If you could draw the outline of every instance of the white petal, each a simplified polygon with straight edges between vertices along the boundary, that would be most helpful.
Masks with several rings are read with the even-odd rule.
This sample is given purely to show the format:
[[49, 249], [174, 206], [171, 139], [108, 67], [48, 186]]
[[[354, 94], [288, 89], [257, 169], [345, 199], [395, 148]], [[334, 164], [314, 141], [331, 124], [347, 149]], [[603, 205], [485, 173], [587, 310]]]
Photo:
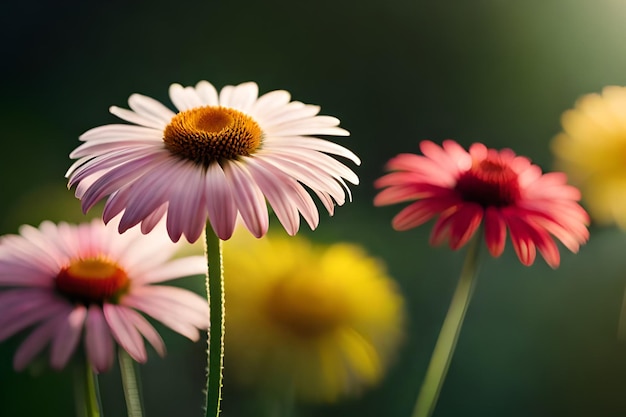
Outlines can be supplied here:
[[158, 129], [141, 126], [122, 124], [109, 124], [90, 129], [84, 133], [79, 138], [80, 140], [85, 142], [92, 141], [102, 141], [113, 140], [119, 137], [136, 138], [153, 138], [161, 139], [163, 129]]
[[223, 99], [220, 97], [220, 105], [236, 109], [247, 113], [253, 106], [258, 96], [258, 87], [256, 83], [252, 82], [247, 82], [234, 87], [231, 93]]
[[215, 106], [219, 105], [218, 95], [217, 91], [213, 85], [207, 81], [201, 81], [196, 84], [196, 92], [204, 105]]
[[144, 116], [127, 109], [120, 108], [116, 106], [111, 106], [109, 109], [110, 113], [126, 121], [142, 126], [149, 127], [157, 129], [161, 129], [165, 127], [163, 121], [159, 120], [155, 120], [149, 117]]
[[169, 89], [169, 94], [172, 101], [178, 110], [182, 112], [183, 111], [202, 106], [202, 102], [200, 98], [196, 93], [195, 89], [191, 87], [185, 88], [178, 84], [172, 84]]
[[134, 94], [129, 97], [128, 104], [137, 113], [154, 120], [161, 121], [164, 128], [167, 125], [175, 115], [175, 113], [160, 102], [150, 97], [139, 94]]
[[267, 93], [258, 98], [256, 102], [250, 110], [250, 114], [254, 117], [263, 118], [269, 118], [270, 115], [288, 104], [291, 98], [289, 92], [282, 90], [276, 90]]

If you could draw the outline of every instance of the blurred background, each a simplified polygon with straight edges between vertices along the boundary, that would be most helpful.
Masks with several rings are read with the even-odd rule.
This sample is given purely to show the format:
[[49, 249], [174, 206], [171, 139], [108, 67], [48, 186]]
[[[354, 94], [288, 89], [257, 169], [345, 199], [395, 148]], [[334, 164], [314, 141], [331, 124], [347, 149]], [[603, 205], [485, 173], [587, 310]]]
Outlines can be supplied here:
[[[104, 2], [30, 0], [3, 4], [0, 16], [1, 68], [0, 234], [15, 233], [21, 223], [38, 225], [43, 219], [83, 221], [78, 202], [66, 188], [64, 174], [70, 164], [68, 155], [78, 144], [78, 136], [90, 128], [117, 120], [106, 111], [111, 104], [125, 107], [128, 96], [136, 91], [168, 103], [167, 88], [173, 82], [191, 85], [204, 78], [218, 86], [256, 80], [262, 92], [286, 88], [295, 100], [322, 105], [322, 113], [338, 117], [352, 136], [335, 140], [358, 154], [364, 162], [356, 170], [363, 183], [353, 188], [353, 202], [337, 209], [333, 218], [322, 213], [320, 228], [313, 234], [304, 226], [302, 233], [319, 242], [354, 241], [385, 262], [407, 300], [407, 338], [382, 384], [359, 397], [335, 404], [300, 406], [301, 416], [409, 416], [459, 273], [464, 252], [427, 246], [429, 226], [403, 233], [393, 232], [389, 222], [400, 207], [373, 208], [373, 180], [382, 174], [385, 161], [400, 152], [417, 152], [419, 140], [453, 138], [466, 146], [477, 140], [495, 148], [510, 147], [548, 170], [553, 165], [548, 143], [560, 129], [560, 116], [580, 95], [601, 90], [604, 85], [626, 85], [626, 2], [618, 0], [442, 1], [388, 0], [292, 2], [288, 0]], [[626, 414], [626, 345], [615, 338], [626, 277], [626, 232], [592, 226], [590, 241], [577, 256], [563, 251], [561, 268], [553, 272], [540, 258], [532, 268], [523, 267], [509, 245], [500, 259], [485, 258], [473, 300], [434, 416], [528, 417], [615, 416]], [[204, 343], [193, 344], [162, 328], [170, 352], [164, 360], [154, 355], [141, 369], [147, 416], [200, 416], [204, 378]], [[10, 365], [19, 337], [0, 344], [0, 417], [68, 416], [73, 414], [71, 375], [37, 368], [17, 375]], [[249, 394], [231, 385], [226, 374], [223, 417], [256, 416]], [[116, 369], [101, 377], [105, 416], [123, 416], [125, 408]], [[202, 280], [190, 279], [182, 283], [202, 291]]]

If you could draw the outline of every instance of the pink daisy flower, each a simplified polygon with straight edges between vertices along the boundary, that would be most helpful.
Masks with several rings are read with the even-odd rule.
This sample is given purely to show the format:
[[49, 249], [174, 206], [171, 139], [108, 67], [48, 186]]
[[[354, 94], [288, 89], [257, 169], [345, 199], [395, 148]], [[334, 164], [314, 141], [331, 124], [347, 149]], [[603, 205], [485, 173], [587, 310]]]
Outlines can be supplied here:
[[110, 112], [131, 124], [116, 124], [97, 127], [86, 132], [80, 138], [84, 143], [71, 153], [70, 157], [77, 160], [68, 171], [69, 186], [77, 185], [76, 192], [85, 212], [104, 197], [109, 196], [103, 214], [105, 223], [124, 210], [119, 226], [120, 233], [139, 223], [144, 233], [148, 233], [163, 216], [167, 215], [167, 229], [172, 240], [177, 241], [183, 234], [191, 243], [199, 238], [208, 220], [222, 241], [231, 237], [239, 213], [247, 228], [257, 237], [263, 236], [268, 230], [267, 200], [288, 233], [292, 235], [298, 232], [300, 213], [313, 230], [319, 223], [319, 215], [315, 204], [304, 185], [315, 193], [332, 216], [335, 204], [342, 205], [350, 194], [345, 182], [359, 183], [356, 174], [330, 155], [338, 155], [360, 164], [359, 158], [346, 148], [310, 135], [348, 136], [348, 132], [338, 126], [339, 120], [333, 117], [318, 115], [320, 107], [291, 100], [287, 91], [273, 91], [259, 97], [257, 84], [250, 82], [234, 86], [225, 86], [219, 93], [208, 81], [201, 81], [194, 87], [183, 87], [177, 83], [170, 86], [169, 95], [178, 112], [174, 112], [156, 100], [139, 94], [132, 94], [128, 101], [131, 110], [111, 106]]
[[145, 313], [184, 336], [194, 341], [199, 339], [199, 329], [208, 329], [208, 306], [206, 300], [190, 291], [175, 287], [151, 284], [185, 276], [204, 273], [206, 266], [203, 257], [190, 257], [167, 261], [178, 248], [163, 234], [144, 236], [136, 228], [121, 236], [114, 226], [105, 226], [100, 219], [76, 226], [65, 223], [54, 224], [46, 220], [39, 227], [21, 226], [19, 235], [7, 235], [0, 238], [0, 342], [32, 326], [30, 333], [18, 348], [14, 357], [14, 369], [23, 370], [46, 346], [50, 345], [50, 362], [53, 369], [63, 368], [79, 345], [82, 338], [87, 357], [95, 371], [102, 372], [110, 368], [114, 359], [114, 344], [118, 343], [136, 362], [144, 363], [147, 359], [144, 337], [162, 357], [165, 353], [165, 345], [156, 330], [139, 312]]
[[384, 189], [375, 197], [374, 204], [378, 206], [414, 201], [394, 217], [392, 224], [396, 230], [404, 231], [418, 226], [437, 216], [430, 240], [434, 246], [448, 240], [451, 249], [458, 249], [472, 237], [480, 225], [484, 223], [484, 237], [491, 256], [498, 257], [503, 253], [508, 229], [516, 254], [525, 266], [534, 263], [537, 249], [551, 267], [556, 268], [560, 262], [559, 251], [552, 235], [573, 252], [578, 252], [580, 245], [588, 240], [589, 216], [579, 204], [580, 192], [575, 188], [566, 184], [566, 175], [562, 173], [543, 174], [540, 168], [525, 157], [517, 156], [511, 149], [494, 150], [476, 142], [467, 151], [454, 141], [445, 140], [442, 147], [430, 141], [421, 141], [420, 146], [423, 155], [401, 154], [387, 162], [387, 170], [394, 171], [376, 180], [375, 187]]

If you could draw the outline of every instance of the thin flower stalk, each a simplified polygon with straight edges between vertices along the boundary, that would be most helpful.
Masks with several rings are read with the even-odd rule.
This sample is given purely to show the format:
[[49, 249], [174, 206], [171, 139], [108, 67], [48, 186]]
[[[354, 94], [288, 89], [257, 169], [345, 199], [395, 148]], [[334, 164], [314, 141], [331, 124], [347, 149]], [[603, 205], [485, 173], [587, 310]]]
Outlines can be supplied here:
[[97, 376], [93, 371], [92, 366], [87, 359], [76, 364], [74, 372], [74, 381], [75, 401], [77, 417], [102, 417], [100, 397]]
[[458, 340], [467, 310], [470, 303], [475, 286], [479, 263], [480, 234], [477, 233], [468, 245], [467, 252], [456, 289], [441, 329], [418, 396], [412, 416], [417, 417], [430, 417], [434, 411], [450, 365]]
[[127, 417], [144, 417], [143, 406], [143, 401], [141, 387], [138, 379], [136, 370], [137, 364], [123, 349], [118, 349], [118, 358], [127, 412]]
[[221, 406], [221, 393], [223, 382], [224, 343], [225, 329], [225, 302], [224, 279], [222, 260], [222, 243], [209, 224], [207, 224], [205, 236], [205, 249], [208, 265], [206, 277], [206, 288], [209, 301], [210, 317], [210, 324], [208, 338], [207, 394], [206, 405], [206, 417], [219, 416]]

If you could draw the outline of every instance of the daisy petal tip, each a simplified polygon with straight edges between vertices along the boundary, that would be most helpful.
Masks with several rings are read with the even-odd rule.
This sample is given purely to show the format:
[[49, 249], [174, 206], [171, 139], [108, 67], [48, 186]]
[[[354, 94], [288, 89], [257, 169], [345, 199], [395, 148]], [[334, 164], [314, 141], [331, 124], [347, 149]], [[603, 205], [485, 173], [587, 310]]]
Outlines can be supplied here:
[[174, 232], [169, 228], [167, 229], [169, 238], [170, 236], [171, 241], [175, 243], [179, 241], [182, 235], [182, 233], [178, 232]]
[[488, 245], [488, 250], [490, 254], [493, 258], [498, 258], [503, 254], [504, 250], [504, 246], [496, 245]]
[[267, 228], [264, 229], [263, 227], [248, 227], [248, 229], [253, 236], [258, 239], [259, 239], [266, 235], [267, 231]]
[[168, 92], [170, 95], [171, 97], [172, 93], [177, 94], [175, 93], [181, 90], [185, 88], [180, 84], [178, 83], [172, 83], [169, 87]]
[[215, 231], [220, 240], [224, 241], [228, 240], [232, 237], [234, 230], [223, 229], [221, 230], [217, 230]]

